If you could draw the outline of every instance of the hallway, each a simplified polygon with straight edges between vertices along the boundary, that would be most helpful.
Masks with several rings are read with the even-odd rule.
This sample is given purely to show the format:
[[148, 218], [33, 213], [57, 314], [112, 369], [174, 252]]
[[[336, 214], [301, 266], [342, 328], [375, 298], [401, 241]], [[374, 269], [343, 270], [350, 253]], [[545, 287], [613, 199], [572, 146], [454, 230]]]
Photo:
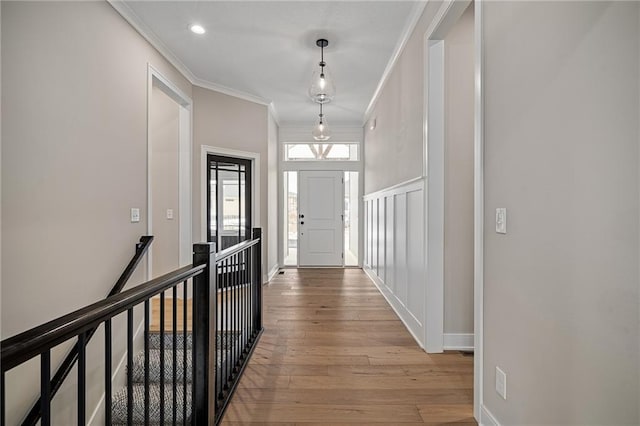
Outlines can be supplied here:
[[420, 349], [385, 300], [365, 274], [359, 269], [308, 269], [304, 270], [285, 270], [284, 274], [276, 276], [264, 289], [264, 333], [242, 378], [223, 419], [223, 424], [323, 424], [439, 424], [443, 423], [476, 424], [472, 414], [473, 394], [473, 357], [456, 352], [428, 355]]

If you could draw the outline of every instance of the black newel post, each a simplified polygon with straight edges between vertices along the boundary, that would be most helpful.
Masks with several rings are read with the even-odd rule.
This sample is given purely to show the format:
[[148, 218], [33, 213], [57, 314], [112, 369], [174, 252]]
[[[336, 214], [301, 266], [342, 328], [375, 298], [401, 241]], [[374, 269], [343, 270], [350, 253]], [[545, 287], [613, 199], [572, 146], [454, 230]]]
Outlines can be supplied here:
[[193, 278], [193, 308], [192, 321], [193, 343], [193, 389], [192, 424], [199, 425], [214, 424], [215, 414], [215, 339], [211, 337], [216, 335], [215, 324], [217, 301], [216, 282], [215, 243], [194, 243], [193, 266], [205, 264], [206, 266], [202, 273]]

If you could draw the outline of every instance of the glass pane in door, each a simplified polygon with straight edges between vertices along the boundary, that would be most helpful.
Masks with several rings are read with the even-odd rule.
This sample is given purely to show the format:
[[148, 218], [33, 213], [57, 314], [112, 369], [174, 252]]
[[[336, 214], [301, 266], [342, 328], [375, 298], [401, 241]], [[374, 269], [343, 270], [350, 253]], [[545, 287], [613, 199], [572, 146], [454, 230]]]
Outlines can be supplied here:
[[209, 241], [215, 242], [217, 251], [231, 247], [246, 239], [250, 238], [251, 187], [250, 160], [238, 159], [227, 157], [208, 155], [209, 167], [208, 171], [210, 188], [208, 194]]

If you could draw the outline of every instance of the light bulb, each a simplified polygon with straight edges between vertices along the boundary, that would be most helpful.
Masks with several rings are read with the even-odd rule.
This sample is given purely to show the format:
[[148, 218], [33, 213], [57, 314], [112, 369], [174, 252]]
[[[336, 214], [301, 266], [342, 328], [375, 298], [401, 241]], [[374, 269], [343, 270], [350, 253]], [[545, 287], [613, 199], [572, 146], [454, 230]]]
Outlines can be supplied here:
[[312, 81], [308, 93], [309, 96], [313, 101], [321, 104], [330, 102], [335, 97], [335, 88], [328, 65], [323, 67], [315, 71], [312, 77]]
[[331, 132], [325, 118], [321, 116], [320, 120], [314, 127], [312, 133], [314, 140], [321, 141], [328, 141], [331, 137]]

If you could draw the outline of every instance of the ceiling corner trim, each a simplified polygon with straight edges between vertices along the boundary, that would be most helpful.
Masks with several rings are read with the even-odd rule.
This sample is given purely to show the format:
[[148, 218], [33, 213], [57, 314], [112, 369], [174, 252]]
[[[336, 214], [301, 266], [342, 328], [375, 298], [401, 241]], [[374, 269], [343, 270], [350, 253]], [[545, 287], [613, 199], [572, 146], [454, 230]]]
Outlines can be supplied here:
[[268, 108], [270, 113], [272, 117], [276, 123], [279, 128], [281, 126], [279, 116], [276, 109], [275, 104], [272, 102], [270, 102]]
[[179, 60], [159, 38], [140, 18], [124, 1], [118, 0], [107, 0], [108, 3], [153, 47], [191, 83], [193, 84], [196, 77], [186, 65]]
[[214, 83], [195, 77], [191, 83], [195, 86], [214, 91], [230, 96], [251, 102], [266, 106], [270, 105], [272, 101], [251, 94]]
[[382, 91], [388, 79], [413, 32], [423, 12], [427, 2], [427, 0], [423, 0], [415, 3], [408, 20], [402, 32], [402, 34], [386, 66], [381, 78], [371, 99], [368, 104], [363, 117], [363, 126], [365, 126]]

